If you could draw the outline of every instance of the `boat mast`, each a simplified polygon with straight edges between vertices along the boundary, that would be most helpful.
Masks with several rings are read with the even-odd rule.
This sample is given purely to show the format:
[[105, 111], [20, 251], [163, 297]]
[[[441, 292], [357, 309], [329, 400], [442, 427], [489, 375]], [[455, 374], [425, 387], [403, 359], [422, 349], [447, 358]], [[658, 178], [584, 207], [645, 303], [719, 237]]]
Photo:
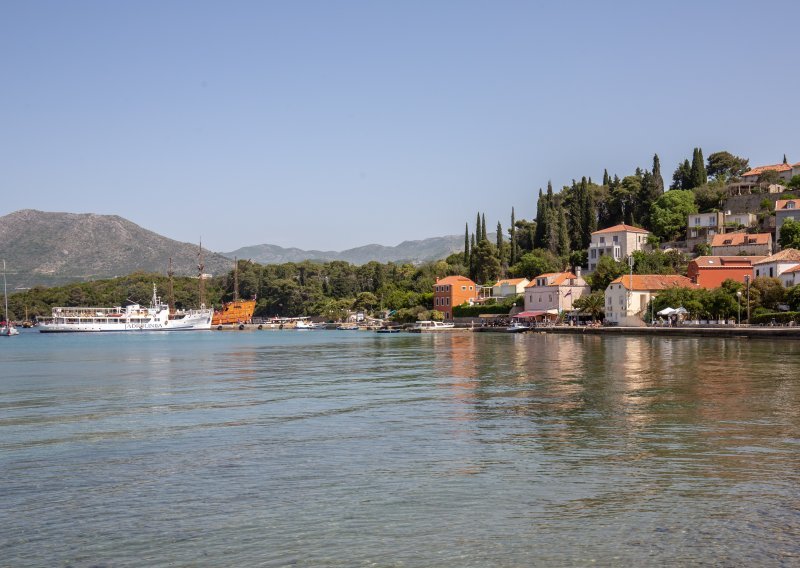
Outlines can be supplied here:
[[238, 290], [238, 261], [236, 257], [234, 259], [234, 290], [233, 301], [237, 303], [239, 299]]
[[198, 266], [199, 290], [200, 308], [203, 309], [205, 308], [205, 295], [203, 273], [204, 275], [204, 267], [202, 245], [202, 240], [200, 240], [198, 255]]
[[5, 329], [7, 335], [11, 336], [11, 327], [8, 316], [8, 302], [7, 297], [6, 274], [6, 266], [5, 259], [3, 259], [3, 272], [4, 294], [4, 317], [6, 326]]
[[168, 283], [168, 297], [169, 313], [172, 314], [175, 312], [174, 291], [174, 287], [173, 278], [174, 274], [172, 262], [172, 257], [169, 258], [168, 275], [169, 278]]

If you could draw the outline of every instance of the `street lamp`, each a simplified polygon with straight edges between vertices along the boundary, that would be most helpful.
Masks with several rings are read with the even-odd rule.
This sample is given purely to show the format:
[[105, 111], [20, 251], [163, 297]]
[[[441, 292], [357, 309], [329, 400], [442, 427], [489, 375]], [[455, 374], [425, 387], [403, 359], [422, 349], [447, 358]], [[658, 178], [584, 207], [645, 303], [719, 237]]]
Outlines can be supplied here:
[[745, 279], [746, 290], [747, 294], [747, 321], [749, 326], [750, 320], [750, 275], [745, 275], [744, 279]]
[[738, 310], [737, 327], [740, 326], [741, 322], [741, 298], [742, 294], [741, 290], [737, 290], [736, 295], [737, 295], [738, 305]]

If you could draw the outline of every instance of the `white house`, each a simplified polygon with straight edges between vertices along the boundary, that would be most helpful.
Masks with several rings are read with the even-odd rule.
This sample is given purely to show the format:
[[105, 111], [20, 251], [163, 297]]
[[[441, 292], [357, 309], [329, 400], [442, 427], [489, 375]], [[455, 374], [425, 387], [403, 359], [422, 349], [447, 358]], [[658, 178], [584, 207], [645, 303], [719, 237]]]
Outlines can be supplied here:
[[500, 280], [493, 285], [491, 289], [491, 296], [497, 298], [502, 298], [513, 297], [524, 294], [526, 288], [531, 282], [526, 278], [517, 278], [515, 279], [506, 279]]
[[780, 276], [780, 279], [784, 287], [790, 288], [796, 285], [800, 285], [800, 264], [797, 265], [784, 271]]
[[775, 204], [776, 239], [778, 242], [780, 238], [780, 230], [783, 223], [788, 219], [792, 219], [795, 221], [800, 221], [800, 200], [794, 199], [788, 200], [777, 200]]
[[757, 167], [750, 170], [742, 174], [741, 178], [743, 182], [755, 183], [760, 175], [766, 171], [772, 170], [777, 172], [779, 178], [785, 181], [790, 181], [793, 176], [800, 174], [800, 162], [793, 164], [784, 163]]
[[580, 275], [580, 269], [576, 269], [577, 274], [570, 272], [550, 273], [542, 274], [535, 278], [533, 282], [524, 289], [524, 312], [545, 312], [549, 310], [556, 310], [560, 312], [572, 310], [573, 302], [585, 294], [590, 294], [590, 287]]
[[788, 248], [753, 264], [754, 274], [754, 278], [762, 277], [779, 278], [783, 273], [792, 268], [800, 262], [800, 251], [790, 248]]
[[643, 318], [651, 298], [666, 289], [676, 287], [695, 288], [699, 287], [686, 277], [677, 275], [623, 275], [611, 282], [605, 292], [605, 322], [623, 326], [644, 326]]
[[644, 229], [624, 224], [620, 224], [608, 228], [592, 232], [588, 253], [588, 262], [590, 272], [595, 269], [600, 258], [609, 255], [617, 261], [625, 259], [635, 251], [644, 250], [650, 233]]

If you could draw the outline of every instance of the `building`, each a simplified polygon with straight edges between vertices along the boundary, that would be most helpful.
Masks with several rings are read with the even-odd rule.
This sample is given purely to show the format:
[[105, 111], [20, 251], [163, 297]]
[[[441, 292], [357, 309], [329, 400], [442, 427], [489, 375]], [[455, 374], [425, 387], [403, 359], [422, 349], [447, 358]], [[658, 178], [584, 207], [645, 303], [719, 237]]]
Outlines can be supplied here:
[[531, 282], [526, 278], [517, 278], [515, 279], [508, 279], [500, 280], [491, 287], [491, 296], [497, 298], [504, 298], [513, 297], [524, 294], [526, 288]]
[[444, 314], [444, 319], [449, 320], [453, 319], [452, 307], [467, 303], [472, 303], [478, 298], [478, 287], [475, 282], [468, 278], [463, 276], [449, 276], [437, 281], [434, 286], [434, 309]]
[[765, 172], [771, 170], [776, 171], [780, 179], [789, 182], [794, 175], [800, 175], [800, 162], [799, 162], [792, 165], [785, 163], [757, 167], [745, 172], [741, 177], [742, 181], [746, 183], [756, 183], [760, 175]]
[[626, 259], [635, 251], [644, 250], [647, 244], [647, 239], [650, 233], [644, 229], [624, 224], [621, 224], [593, 232], [591, 236], [591, 241], [588, 252], [589, 271], [593, 271], [602, 257], [608, 255], [618, 261]]
[[726, 234], [719, 234], [714, 236], [711, 243], [712, 255], [717, 256], [734, 256], [738, 255], [759, 256], [768, 256], [772, 254], [773, 246], [772, 235], [769, 233], [759, 233], [755, 234], [741, 233], [728, 233]]
[[690, 214], [687, 219], [687, 247], [690, 251], [698, 244], [710, 243], [714, 236], [752, 226], [757, 225], [757, 216], [752, 213], [734, 213], [730, 211]]
[[792, 219], [795, 221], [800, 221], [800, 200], [796, 199], [790, 199], [788, 200], [778, 200], [775, 202], [776, 242], [779, 242], [780, 238], [780, 228], [786, 219]]
[[754, 263], [763, 260], [766, 256], [701, 256], [689, 262], [687, 270], [687, 277], [701, 288], [710, 289], [719, 287], [726, 280], [731, 279], [738, 282], [745, 283], [745, 277], [752, 277]]
[[784, 287], [790, 288], [796, 285], [800, 285], [800, 264], [797, 265], [784, 271], [780, 276], [780, 279]]
[[623, 275], [611, 282], [605, 291], [605, 321], [614, 325], [629, 326], [640, 326], [644, 325], [643, 317], [646, 313], [650, 300], [660, 292], [666, 289], [675, 287], [698, 288], [688, 277], [676, 275]]
[[800, 250], [789, 248], [770, 256], [769, 256], [758, 262], [754, 263], [754, 278], [763, 277], [778, 278], [785, 272], [800, 263]]
[[576, 269], [576, 273], [569, 272], [549, 273], [540, 275], [524, 289], [524, 312], [544, 312], [555, 309], [558, 313], [572, 310], [573, 302], [585, 294], [590, 294], [590, 287], [580, 275], [580, 269]]

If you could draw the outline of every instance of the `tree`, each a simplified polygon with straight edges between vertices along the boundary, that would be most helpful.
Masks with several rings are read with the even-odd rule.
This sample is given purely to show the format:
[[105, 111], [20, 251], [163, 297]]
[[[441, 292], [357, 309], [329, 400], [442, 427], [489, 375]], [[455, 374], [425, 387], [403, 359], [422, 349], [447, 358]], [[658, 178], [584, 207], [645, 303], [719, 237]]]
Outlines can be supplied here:
[[695, 193], [695, 201], [700, 212], [706, 212], [720, 208], [723, 200], [726, 194], [725, 183], [717, 179], [691, 190]]
[[510, 240], [510, 244], [509, 265], [515, 264], [517, 259], [518, 253], [517, 247], [518, 247], [516, 236], [516, 229], [515, 212], [512, 206], [511, 219], [511, 225], [509, 231]]
[[496, 248], [487, 238], [478, 243], [473, 255], [475, 258], [475, 281], [481, 283], [485, 283], [497, 279], [500, 273], [501, 267]]
[[589, 294], [586, 294], [577, 299], [573, 303], [573, 307], [582, 313], [589, 314], [592, 318], [593, 323], [597, 319], [602, 319], [605, 308], [605, 302], [604, 291], [600, 290], [597, 290]]
[[782, 248], [789, 248], [800, 249], [800, 221], [796, 221], [790, 218], [786, 218], [780, 228], [780, 235], [779, 242]]
[[794, 175], [787, 184], [787, 188], [794, 189], [800, 189], [800, 174], [796, 175]]
[[786, 296], [786, 290], [778, 278], [758, 277], [753, 280], [751, 286], [751, 295], [755, 289], [759, 297], [759, 306], [771, 310], [776, 310], [779, 304], [784, 303]]
[[781, 180], [779, 172], [775, 170], [766, 170], [759, 174], [757, 179], [757, 183], [767, 185], [777, 184]]
[[[693, 158], [691, 166], [691, 172], [690, 176], [691, 184], [691, 188], [697, 187], [698, 187], [704, 184], [708, 181], [708, 176], [703, 157], [702, 150], [701, 148], [695, 148], [693, 154]], [[686, 189], [691, 189], [689, 188], [683, 188]]]
[[593, 290], [605, 290], [611, 282], [618, 277], [629, 272], [628, 262], [616, 261], [610, 256], [606, 255], [600, 258], [594, 272], [586, 279]]
[[487, 229], [486, 227], [485, 212], [482, 216], [481, 225], [481, 229], [482, 233], [481, 236], [481, 240], [487, 240]]
[[688, 159], [678, 165], [673, 175], [673, 182], [670, 187], [670, 189], [692, 189], [691, 166]]
[[686, 190], [674, 190], [665, 193], [651, 205], [650, 215], [653, 232], [666, 240], [671, 240], [685, 233], [688, 215], [698, 212], [693, 192]]
[[[545, 218], [547, 214], [547, 208], [548, 204], [547, 197], [543, 193], [540, 187], [537, 203], [537, 208], [535, 232], [531, 250], [537, 248], [545, 248], [545, 242], [546, 223]], [[552, 189], [550, 182], [548, 182], [548, 191], [549, 193]]]
[[664, 183], [660, 168], [660, 161], [658, 155], [654, 153], [653, 162], [653, 168], [652, 173], [655, 185], [658, 191], [658, 196], [664, 193]]
[[709, 176], [719, 180], [726, 181], [740, 177], [745, 172], [749, 169], [749, 159], [738, 157], [726, 151], [711, 153], [707, 160], [708, 164], [707, 168], [707, 172]]
[[562, 268], [560, 259], [549, 251], [544, 249], [536, 249], [531, 252], [522, 255], [519, 261], [510, 268], [510, 272], [513, 277], [518, 277], [532, 279], [541, 274], [551, 272], [557, 272]]

